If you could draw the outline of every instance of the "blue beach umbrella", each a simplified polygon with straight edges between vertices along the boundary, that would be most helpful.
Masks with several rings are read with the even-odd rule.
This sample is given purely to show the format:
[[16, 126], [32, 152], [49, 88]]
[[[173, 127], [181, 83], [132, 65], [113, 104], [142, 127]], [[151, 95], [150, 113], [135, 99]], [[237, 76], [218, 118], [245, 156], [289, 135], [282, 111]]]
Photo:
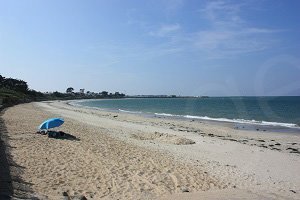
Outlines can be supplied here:
[[64, 122], [65, 121], [61, 118], [50, 118], [52, 119], [48, 119], [42, 123], [39, 127], [40, 130], [46, 130], [57, 127], [61, 126]]

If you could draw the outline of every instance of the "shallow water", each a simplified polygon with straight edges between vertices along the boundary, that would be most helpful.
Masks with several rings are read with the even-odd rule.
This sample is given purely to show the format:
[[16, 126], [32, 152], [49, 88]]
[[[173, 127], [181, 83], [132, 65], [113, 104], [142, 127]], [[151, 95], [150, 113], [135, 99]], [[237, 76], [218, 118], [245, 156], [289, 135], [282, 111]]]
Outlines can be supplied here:
[[105, 100], [81, 101], [76, 103], [84, 106], [93, 107], [118, 111], [131, 113], [152, 114], [159, 116], [175, 117], [179, 117], [193, 119], [200, 119], [216, 121], [231, 122], [262, 125], [271, 126], [295, 127], [299, 127], [300, 123], [300, 97], [211, 97], [209, 98], [141, 98]]

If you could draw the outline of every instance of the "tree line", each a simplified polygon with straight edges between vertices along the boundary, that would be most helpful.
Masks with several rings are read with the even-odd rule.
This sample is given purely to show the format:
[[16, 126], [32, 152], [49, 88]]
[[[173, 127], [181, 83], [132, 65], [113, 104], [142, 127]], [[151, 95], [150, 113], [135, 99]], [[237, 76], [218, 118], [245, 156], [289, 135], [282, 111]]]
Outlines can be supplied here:
[[26, 93], [29, 89], [27, 84], [28, 83], [22, 80], [10, 78], [6, 78], [1, 75], [0, 76], [0, 88], [5, 88], [16, 91]]
[[66, 92], [67, 94], [80, 95], [95, 97], [102, 98], [121, 98], [127, 96], [123, 93], [117, 92], [112, 93], [107, 91], [103, 91], [98, 93], [96, 92], [87, 91], [86, 93], [80, 92], [74, 92], [74, 88], [72, 87], [68, 87], [66, 90]]
[[87, 91], [86, 93], [74, 92], [74, 89], [71, 87], [67, 88], [66, 93], [62, 93], [57, 91], [44, 93], [34, 90], [29, 88], [27, 82], [19, 79], [9, 78], [4, 77], [0, 74], [0, 106], [8, 106], [17, 104], [22, 103], [34, 101], [53, 100], [62, 100], [81, 99], [104, 98], [121, 98], [125, 97], [125, 94], [117, 92], [111, 93], [104, 91], [98, 93]]
[[7, 106], [16, 104], [21, 103], [33, 101], [41, 100], [45, 99], [44, 94], [40, 92], [30, 89], [29, 88], [27, 82], [24, 81], [19, 79], [9, 78], [4, 77], [0, 74], [0, 104], [3, 105]]

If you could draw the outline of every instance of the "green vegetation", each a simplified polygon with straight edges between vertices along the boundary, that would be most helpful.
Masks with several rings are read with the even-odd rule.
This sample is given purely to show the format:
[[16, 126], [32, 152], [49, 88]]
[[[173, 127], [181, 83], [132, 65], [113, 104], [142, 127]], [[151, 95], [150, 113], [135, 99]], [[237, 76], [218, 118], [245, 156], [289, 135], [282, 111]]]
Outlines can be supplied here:
[[54, 100], [60, 100], [83, 99], [89, 99], [112, 98], [122, 98], [126, 95], [118, 92], [112, 93], [108, 93], [107, 91], [103, 91], [99, 93], [92, 92], [88, 91], [87, 93], [80, 92], [76, 93], [72, 91], [75, 89], [71, 87], [67, 88], [66, 93], [54, 92], [48, 93], [44, 93], [40, 92], [30, 89], [25, 81], [17, 79], [10, 78], [6, 78], [0, 75], [0, 107], [5, 107], [15, 105], [20, 103], [24, 103], [33, 101]]
[[30, 90], [26, 82], [22, 80], [10, 78], [6, 78], [0, 75], [0, 105], [3, 106], [9, 106], [14, 105], [20, 103], [30, 102], [31, 101], [44, 100], [45, 98], [44, 94], [40, 92], [38, 92], [34, 90]]
[[0, 88], [0, 104], [8, 105], [13, 104], [19, 103], [20, 101], [24, 101], [26, 99], [26, 95], [23, 93], [18, 92], [8, 89], [4, 88]]
[[75, 88], [70, 87], [68, 89], [67, 87], [66, 93], [73, 93], [74, 89]]

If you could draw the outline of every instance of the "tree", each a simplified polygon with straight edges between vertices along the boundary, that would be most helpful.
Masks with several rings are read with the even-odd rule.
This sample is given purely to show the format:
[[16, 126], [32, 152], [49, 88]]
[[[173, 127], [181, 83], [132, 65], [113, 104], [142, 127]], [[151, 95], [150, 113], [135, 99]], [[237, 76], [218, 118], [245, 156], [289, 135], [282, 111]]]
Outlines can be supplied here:
[[108, 92], [106, 91], [102, 91], [101, 94], [104, 98], [105, 97], [108, 95]]
[[58, 98], [64, 97], [64, 94], [57, 91], [55, 91], [55, 93], [54, 91], [52, 95], [55, 97], [59, 97]]
[[3, 82], [5, 79], [6, 78], [0, 75], [0, 87], [2, 87]]
[[73, 93], [74, 89], [73, 87], [69, 87], [68, 89], [67, 87], [66, 93]]
[[2, 84], [1, 82], [2, 87], [4, 87], [8, 89], [13, 90], [20, 92], [25, 93], [27, 92], [29, 88], [28, 87], [27, 82], [26, 82], [22, 80], [10, 78], [6, 78], [2, 77]]

